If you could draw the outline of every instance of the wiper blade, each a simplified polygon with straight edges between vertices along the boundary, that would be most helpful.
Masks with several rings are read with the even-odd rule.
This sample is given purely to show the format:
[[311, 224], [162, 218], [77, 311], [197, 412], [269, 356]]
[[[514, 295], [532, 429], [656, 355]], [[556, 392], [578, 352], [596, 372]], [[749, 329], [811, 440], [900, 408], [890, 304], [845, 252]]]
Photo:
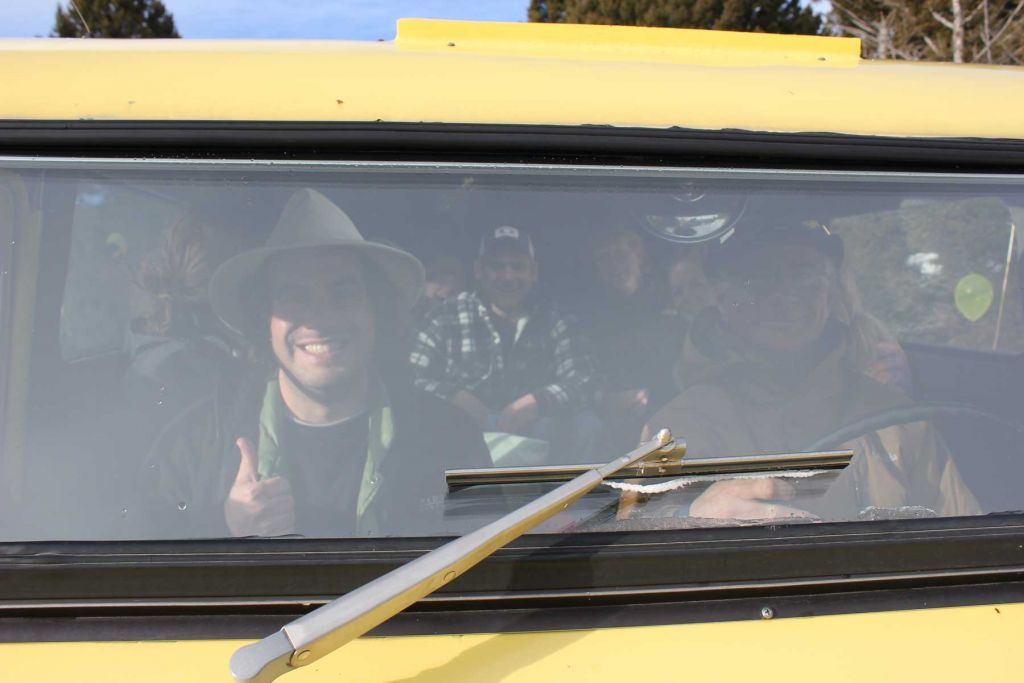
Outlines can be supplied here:
[[450, 542], [285, 625], [281, 630], [255, 643], [238, 648], [230, 660], [230, 670], [236, 681], [267, 683], [288, 672], [311, 663], [360, 636], [451, 581], [502, 547], [561, 511], [621, 469], [650, 458], [655, 463], [668, 458], [673, 451], [681, 458], [686, 446], [667, 448], [672, 442], [672, 434], [666, 429], [627, 454], [604, 465], [591, 467], [557, 488], [485, 526]]
[[[657, 451], [658, 459], [650, 458], [620, 469], [605, 478], [612, 479], [651, 478], [655, 477], [769, 473], [786, 471], [839, 470], [846, 468], [853, 456], [853, 450], [735, 456], [715, 458], [684, 459], [674, 446]], [[597, 465], [559, 465], [552, 466], [458, 469], [446, 471], [446, 479], [449, 489], [489, 484], [545, 483], [567, 481], [586, 471], [594, 469]]]

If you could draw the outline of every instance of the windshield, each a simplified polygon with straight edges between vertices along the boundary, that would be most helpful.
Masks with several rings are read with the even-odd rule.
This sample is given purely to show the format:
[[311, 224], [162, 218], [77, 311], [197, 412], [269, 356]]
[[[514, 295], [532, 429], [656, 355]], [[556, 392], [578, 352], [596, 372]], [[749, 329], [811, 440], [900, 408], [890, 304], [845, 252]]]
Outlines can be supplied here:
[[853, 462], [840, 473], [795, 472], [612, 481], [542, 527], [549, 532], [975, 515], [1022, 508], [1022, 367], [1024, 303], [1016, 227], [1024, 216], [1024, 180], [1016, 177], [604, 167], [412, 164], [7, 160], [2, 180], [25, 207], [11, 212], [18, 261], [0, 283], [3, 306], [24, 293], [35, 322], [5, 330], [17, 372], [6, 373], [4, 540], [414, 536], [464, 533], [555, 486], [544, 482], [447, 489], [446, 469], [602, 463], [622, 454], [661, 428], [669, 428], [695, 459], [853, 449]]

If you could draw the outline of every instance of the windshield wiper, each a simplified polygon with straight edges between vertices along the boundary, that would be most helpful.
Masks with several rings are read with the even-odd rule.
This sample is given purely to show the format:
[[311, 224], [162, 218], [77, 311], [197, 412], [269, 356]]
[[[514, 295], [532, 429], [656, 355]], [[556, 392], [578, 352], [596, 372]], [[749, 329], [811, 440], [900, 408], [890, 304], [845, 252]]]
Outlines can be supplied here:
[[[849, 450], [754, 455], [683, 459], [685, 448], [674, 444], [658, 451], [659, 458], [644, 459], [606, 476], [607, 479], [651, 478], [657, 477], [744, 474], [815, 470], [822, 471], [845, 469], [854, 454]], [[498, 467], [446, 470], [446, 481], [450, 490], [471, 486], [530, 483], [546, 483], [567, 481], [599, 465], [556, 465], [547, 466]]]
[[[478, 530], [456, 539], [287, 624], [277, 632], [255, 643], [238, 648], [230, 660], [231, 673], [237, 681], [266, 683], [289, 671], [309, 664], [360, 636], [451, 581], [499, 549], [570, 505], [617, 471], [647, 458], [657, 461], [663, 457], [658, 452], [673, 443], [671, 433], [666, 429], [627, 454], [604, 465], [588, 469], [570, 481]], [[667, 450], [684, 453], [684, 446]]]
[[[499, 549], [564, 509], [609, 478], [623, 471], [659, 476], [679, 466], [685, 453], [685, 443], [673, 441], [670, 431], [665, 429], [626, 455], [600, 466], [574, 466], [575, 477], [542, 496], [473, 532], [458, 538], [291, 622], [272, 635], [238, 649], [231, 658], [230, 669], [236, 681], [267, 683], [288, 672], [311, 663], [360, 636], [456, 578]], [[780, 456], [757, 456], [745, 459], [744, 469], [736, 469], [739, 460], [726, 458], [717, 459], [718, 469], [707, 463], [702, 466], [701, 474], [723, 474], [758, 471], [771, 472], [780, 470], [839, 469], [848, 465], [852, 452], [829, 453], [829, 458], [800, 458], [803, 454]], [[761, 469], [753, 470], [754, 464], [762, 465]]]

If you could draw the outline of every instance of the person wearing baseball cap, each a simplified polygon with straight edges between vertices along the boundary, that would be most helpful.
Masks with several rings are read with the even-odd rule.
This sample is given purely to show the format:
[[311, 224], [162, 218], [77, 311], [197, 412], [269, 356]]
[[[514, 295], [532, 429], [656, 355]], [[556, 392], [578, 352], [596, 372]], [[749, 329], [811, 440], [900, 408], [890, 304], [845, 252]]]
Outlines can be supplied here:
[[[650, 419], [644, 433], [667, 427], [687, 443], [689, 456], [708, 457], [798, 452], [824, 436], [867, 415], [912, 403], [899, 387], [873, 379], [854, 358], [852, 328], [837, 317], [838, 274], [845, 256], [842, 240], [817, 220], [803, 220], [797, 207], [787, 212], [752, 214], [724, 242], [707, 252], [702, 265], [715, 294], [716, 306], [701, 312], [692, 324], [678, 372], [685, 382], [685, 390]], [[980, 508], [936, 431], [920, 421], [866, 434], [851, 443], [856, 457], [820, 499], [793, 500], [795, 488], [782, 479], [740, 479], [714, 483], [688, 507], [692, 517], [760, 520], [817, 516], [832, 520], [854, 519], [865, 508], [925, 507], [943, 516], [977, 514]]]
[[554, 451], [568, 446], [582, 453], [589, 453], [600, 429], [596, 416], [590, 411], [594, 366], [572, 319], [561, 314], [553, 304], [534, 296], [539, 270], [532, 238], [519, 227], [504, 225], [488, 230], [482, 237], [474, 269], [476, 288], [446, 300], [418, 330], [410, 362], [416, 375], [416, 385], [466, 411], [486, 432], [519, 435], [550, 442]]
[[403, 337], [399, 329], [421, 294], [424, 270], [418, 259], [400, 249], [365, 240], [345, 213], [321, 193], [306, 188], [293, 194], [264, 246], [232, 256], [215, 271], [210, 282], [210, 303], [222, 322], [251, 341], [268, 363], [222, 385], [215, 395], [195, 405], [170, 424], [156, 441], [143, 474], [150, 496], [150, 519], [168, 536], [339, 536], [444, 532], [439, 513], [445, 490], [445, 468], [484, 466], [490, 461], [479, 430], [459, 411], [407, 385], [387, 371], [399, 357], [389, 347]]

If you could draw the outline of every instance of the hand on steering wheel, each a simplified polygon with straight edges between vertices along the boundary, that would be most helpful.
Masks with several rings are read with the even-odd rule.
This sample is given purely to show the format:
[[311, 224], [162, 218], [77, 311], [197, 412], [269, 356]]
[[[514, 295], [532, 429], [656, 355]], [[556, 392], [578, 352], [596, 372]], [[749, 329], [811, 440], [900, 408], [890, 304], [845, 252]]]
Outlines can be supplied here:
[[[748, 519], [772, 519], [815, 518], [811, 513], [778, 503], [793, 498], [792, 486], [782, 480], [766, 478], [751, 480], [728, 480], [714, 483], [691, 504], [690, 517]], [[813, 452], [834, 450], [867, 434], [898, 425], [930, 421], [939, 417], [958, 417], [967, 416], [992, 422], [1024, 436], [1024, 425], [995, 414], [965, 405], [946, 403], [933, 403], [889, 408], [872, 413], [831, 431], [803, 448], [800, 452]]]

